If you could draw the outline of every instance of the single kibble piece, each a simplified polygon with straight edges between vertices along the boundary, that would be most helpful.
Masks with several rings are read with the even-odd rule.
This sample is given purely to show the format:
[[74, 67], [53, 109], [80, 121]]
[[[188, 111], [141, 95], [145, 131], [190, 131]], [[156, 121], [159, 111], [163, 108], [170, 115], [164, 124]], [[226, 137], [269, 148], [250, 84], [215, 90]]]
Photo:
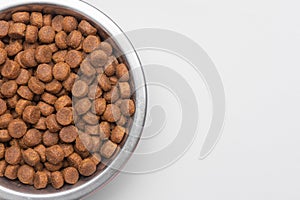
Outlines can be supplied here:
[[9, 23], [7, 21], [1, 20], [0, 23], [0, 38], [2, 38], [6, 36], [7, 36], [7, 35], [9, 31]]
[[96, 165], [91, 159], [87, 158], [88, 159], [84, 159], [81, 163], [78, 170], [79, 170], [79, 173], [84, 176], [90, 176], [95, 173], [96, 169]]
[[26, 106], [27, 107], [29, 105], [31, 105], [31, 102], [27, 100], [21, 99], [17, 102], [15, 109], [15, 110], [17, 113], [17, 114], [21, 116]]
[[90, 55], [91, 63], [94, 67], [100, 67], [104, 66], [107, 62], [108, 58], [105, 52], [101, 50], [97, 50], [93, 51]]
[[59, 32], [55, 35], [55, 43], [59, 49], [66, 49], [68, 47], [67, 42], [67, 36], [69, 36], [65, 33], [67, 32], [61, 31]]
[[135, 104], [133, 100], [129, 99], [125, 100], [123, 100], [120, 106], [121, 111], [124, 116], [128, 116], [128, 117], [133, 115], [135, 112]]
[[30, 147], [34, 147], [40, 144], [41, 144], [42, 140], [42, 135], [40, 131], [36, 129], [31, 129], [26, 132], [26, 133], [23, 137], [23, 141], [26, 146]]
[[62, 95], [64, 96], [59, 97], [56, 101], [54, 105], [54, 106], [56, 110], [57, 111], [65, 107], [67, 107], [72, 105], [72, 101], [70, 97], [66, 95]]
[[56, 103], [57, 97], [49, 93], [46, 93], [46, 92], [42, 94], [41, 99], [47, 103], [51, 105], [54, 105], [55, 101]]
[[6, 46], [5, 49], [7, 51], [7, 55], [10, 57], [17, 55], [19, 52], [23, 50], [22, 42], [20, 40], [16, 40], [14, 41], [10, 41], [9, 45]]
[[[7, 113], [0, 116], [0, 128], [7, 128], [9, 123], [13, 120], [13, 116], [11, 114]], [[8, 130], [4, 130], [2, 131], [6, 131]]]
[[36, 74], [37, 78], [42, 81], [48, 83], [46, 82], [50, 82], [53, 78], [52, 71], [52, 69], [51, 65], [47, 64], [40, 64], [37, 69]]
[[44, 14], [43, 19], [43, 25], [46, 26], [51, 26], [52, 24], [52, 15], [50, 14]]
[[107, 76], [104, 74], [100, 74], [98, 77], [98, 82], [102, 90], [107, 91], [111, 90], [112, 86], [111, 87], [111, 83]]
[[35, 59], [35, 49], [27, 49], [26, 51], [25, 49], [21, 56], [21, 60], [22, 64], [26, 67], [31, 67], [29, 68], [37, 66], [37, 61]]
[[53, 164], [57, 164], [63, 161], [64, 157], [64, 152], [62, 148], [58, 145], [53, 145], [55, 146], [52, 146], [46, 149], [46, 157], [49, 162]]
[[31, 76], [30, 72], [28, 70], [22, 69], [21, 68], [19, 76], [16, 78], [16, 83], [19, 85], [26, 85], [28, 82]]
[[57, 94], [61, 91], [62, 87], [62, 85], [58, 80], [54, 79], [50, 82], [48, 83], [47, 83], [45, 88], [46, 90], [47, 91], [53, 94]]
[[28, 25], [26, 29], [25, 37], [25, 41], [29, 43], [33, 43], [37, 42], [38, 38], [38, 27], [30, 25]]
[[55, 37], [55, 30], [50, 26], [43, 26], [39, 31], [38, 36], [39, 36], [39, 40], [42, 44], [43, 43], [49, 44], [53, 42]]
[[62, 128], [59, 134], [60, 139], [64, 142], [67, 143], [71, 143], [75, 141], [78, 135], [78, 130], [75, 126], [71, 125], [63, 128]]
[[106, 109], [103, 115], [103, 118], [109, 122], [115, 122], [119, 120], [121, 116], [121, 112], [118, 106], [117, 106], [113, 104], [108, 104], [110, 105], [107, 105]]
[[36, 27], [41, 28], [43, 25], [43, 18], [42, 13], [36, 12], [32, 12], [30, 17], [30, 21], [31, 25], [38, 26]]
[[107, 140], [110, 136], [110, 124], [106, 121], [102, 121], [99, 126], [100, 128], [100, 138], [103, 140]]
[[82, 47], [84, 52], [86, 53], [90, 53], [94, 51], [99, 47], [101, 42], [99, 37], [91, 35], [87, 36], [83, 41], [83, 47]]
[[34, 177], [34, 187], [37, 189], [43, 189], [47, 187], [48, 181], [48, 176], [46, 172], [42, 171], [38, 171], [38, 173], [37, 171]]
[[6, 162], [12, 165], [15, 165], [20, 163], [22, 156], [20, 148], [15, 146], [10, 146], [12, 147], [7, 148], [5, 154], [5, 158]]
[[106, 100], [103, 98], [99, 98], [94, 101], [95, 113], [98, 115], [102, 115], [106, 109]]
[[13, 39], [22, 39], [25, 35], [26, 25], [23, 23], [14, 23], [10, 25], [8, 32], [9, 37], [11, 37]]
[[17, 12], [13, 14], [12, 15], [12, 19], [14, 22], [18, 22], [26, 24], [29, 23], [30, 19], [30, 14], [27, 12]]
[[62, 22], [62, 27], [64, 31], [68, 33], [72, 32], [72, 31], [77, 29], [78, 24], [77, 20], [73, 17], [71, 16], [68, 16], [64, 17], [64, 18]]
[[12, 180], [18, 179], [17, 178], [17, 174], [19, 167], [19, 165], [8, 165], [5, 170], [4, 176], [9, 179]]
[[82, 159], [79, 154], [75, 153], [72, 153], [67, 159], [69, 162], [70, 166], [72, 166], [76, 168], [77, 169], [78, 169], [82, 161]]
[[45, 88], [45, 84], [37, 79], [36, 77], [32, 77], [29, 79], [28, 86], [32, 92], [38, 95], [40, 95], [44, 92]]
[[131, 96], [131, 90], [130, 86], [128, 82], [120, 82], [119, 85], [119, 87], [121, 98], [126, 99], [130, 98]]
[[65, 18], [61, 15], [59, 15], [55, 16], [52, 20], [52, 28], [57, 32], [63, 31], [62, 30], [62, 23], [64, 19]]
[[49, 147], [57, 144], [59, 140], [59, 138], [58, 133], [53, 133], [49, 131], [45, 131], [47, 132], [44, 132], [43, 137], [43, 143], [44, 145]]
[[8, 98], [12, 97], [16, 94], [17, 90], [18, 87], [16, 82], [13, 80], [5, 82], [4, 82], [1, 87], [1, 92], [4, 96]]
[[58, 189], [62, 187], [63, 187], [64, 183], [64, 179], [62, 173], [59, 171], [55, 171], [57, 172], [52, 172], [51, 175], [51, 182], [52, 186], [56, 189]]
[[24, 110], [23, 115], [23, 119], [24, 121], [29, 123], [32, 124], [36, 124], [39, 120], [41, 112], [40, 113], [40, 108], [36, 106], [27, 106]]
[[73, 96], [80, 98], [86, 96], [88, 93], [88, 84], [81, 80], [76, 80], [73, 86], [72, 93]]
[[99, 48], [105, 52], [107, 56], [109, 56], [113, 53], [113, 49], [111, 45], [107, 42], [101, 42]]
[[11, 137], [7, 130], [0, 130], [0, 142], [7, 142], [11, 140]]
[[46, 117], [50, 115], [54, 112], [54, 107], [44, 102], [40, 101], [37, 105], [38, 108], [39, 106], [42, 115]]
[[28, 165], [21, 165], [23, 166], [19, 167], [17, 174], [17, 176], [20, 182], [24, 183], [22, 184], [32, 185], [33, 183], [35, 173], [34, 168]]
[[90, 100], [88, 99], [90, 98], [85, 98], [78, 100], [75, 104], [75, 109], [77, 114], [80, 115], [84, 114], [89, 111], [92, 105]]
[[7, 54], [6, 50], [5, 50], [2, 48], [0, 48], [0, 64], [1, 66], [4, 62], [5, 64], [5, 62], [7, 58]]
[[21, 97], [27, 100], [31, 100], [30, 101], [33, 99], [34, 95], [34, 93], [28, 88], [30, 87], [24, 86], [20, 86], [18, 90], [17, 89], [17, 94]]
[[47, 128], [45, 123], [46, 119], [47, 118], [41, 117], [37, 123], [37, 124], [34, 125], [34, 129], [35, 128], [39, 130], [46, 130]]
[[56, 115], [57, 122], [62, 125], [65, 126], [70, 125], [73, 121], [73, 111], [72, 109], [68, 107], [65, 107], [59, 110], [58, 111]]
[[59, 50], [55, 43], [51, 43], [53, 44], [49, 44], [48, 47], [50, 48], [52, 53], [55, 53]]
[[59, 81], [63, 81], [67, 79], [70, 74], [70, 67], [67, 63], [61, 62], [57, 63], [56, 63], [53, 68], [53, 75], [55, 79]]
[[117, 148], [117, 144], [113, 143], [112, 141], [108, 140], [106, 143], [105, 142], [101, 148], [100, 152], [102, 156], [108, 159], [112, 157], [112, 156], [116, 150]]
[[8, 126], [8, 133], [9, 133], [11, 137], [16, 138], [20, 138], [24, 136], [27, 130], [27, 126], [23, 120], [19, 119], [15, 119], [11, 121]]
[[31, 165], [29, 166], [34, 166], [38, 164], [40, 161], [40, 157], [38, 153], [39, 152], [37, 152], [34, 150], [30, 148], [26, 150], [23, 153], [23, 158], [26, 164]]
[[125, 128], [120, 126], [117, 126], [112, 130], [111, 135], [111, 141], [115, 143], [118, 143], [119, 144], [122, 140], [124, 138], [125, 132]]
[[47, 117], [45, 122], [47, 127], [49, 131], [53, 132], [57, 132], [62, 128], [58, 123], [56, 119], [56, 115], [54, 114], [51, 115]]
[[40, 45], [42, 46], [38, 46], [35, 51], [35, 58], [38, 63], [47, 63], [51, 62], [52, 58], [52, 52], [49, 46], [47, 45]]
[[5, 101], [2, 99], [0, 99], [0, 115], [4, 114], [5, 113], [7, 109], [7, 105]]
[[78, 28], [78, 30], [81, 31], [82, 34], [86, 36], [91, 35], [95, 35], [97, 33], [97, 29], [90, 24], [90, 23], [85, 20], [83, 20], [79, 23]]
[[68, 51], [66, 50], [59, 50], [61, 51], [56, 51], [58, 52], [54, 53], [52, 58], [55, 63], [64, 62], [65, 62], [65, 58]]
[[83, 56], [82, 53], [76, 50], [71, 50], [69, 51], [68, 51], [65, 57], [65, 61], [72, 69], [76, 68], [80, 65], [83, 60]]
[[75, 49], [81, 44], [82, 36], [81, 32], [76, 30], [73, 30], [67, 37], [66, 41], [68, 46], [74, 49]]
[[76, 168], [72, 167], [68, 167], [66, 168], [62, 171], [65, 182], [69, 184], [75, 184], [77, 183], [79, 178], [79, 174]]
[[19, 75], [21, 71], [20, 65], [16, 62], [11, 60], [7, 60], [2, 68], [1, 73], [3, 77], [10, 79], [16, 79]]
[[46, 153], [46, 147], [43, 145], [41, 144], [35, 147], [34, 148], [35, 151], [39, 154], [41, 162], [45, 162], [46, 160], [46, 156], [45, 151]]

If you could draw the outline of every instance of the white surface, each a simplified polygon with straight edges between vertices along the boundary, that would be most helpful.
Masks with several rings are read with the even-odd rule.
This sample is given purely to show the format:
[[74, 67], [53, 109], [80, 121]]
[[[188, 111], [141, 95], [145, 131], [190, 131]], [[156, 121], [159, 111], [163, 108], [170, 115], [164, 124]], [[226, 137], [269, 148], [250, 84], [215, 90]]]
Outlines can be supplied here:
[[[109, 16], [125, 31], [146, 27], [165, 28], [187, 35], [198, 43], [205, 49], [216, 65], [223, 80], [227, 97], [227, 117], [223, 135], [217, 147], [209, 157], [202, 161], [198, 160], [201, 145], [203, 141], [203, 135], [199, 135], [192, 146], [182, 159], [167, 169], [154, 173], [142, 175], [134, 175], [122, 174], [102, 190], [92, 195], [88, 199], [92, 200], [101, 199], [118, 200], [122, 199], [141, 200], [165, 199], [218, 200], [222, 199], [239, 200], [264, 200], [268, 199], [277, 200], [287, 199], [295, 200], [300, 198], [299, 182], [300, 174], [300, 134], [299, 119], [300, 85], [299, 72], [300, 22], [299, 1], [285, 0], [271, 1], [251, 0], [190, 0], [180, 1], [163, 0], [141, 1], [135, 0], [119, 1], [87, 0]], [[200, 105], [202, 109], [201, 118], [210, 115], [205, 94], [205, 89], [201, 85], [199, 94], [205, 98]], [[147, 145], [147, 150], [157, 150], [159, 144]], [[167, 144], [172, 135], [161, 141]], [[153, 95], [153, 99], [160, 98]], [[144, 147], [140, 146], [141, 152]]]

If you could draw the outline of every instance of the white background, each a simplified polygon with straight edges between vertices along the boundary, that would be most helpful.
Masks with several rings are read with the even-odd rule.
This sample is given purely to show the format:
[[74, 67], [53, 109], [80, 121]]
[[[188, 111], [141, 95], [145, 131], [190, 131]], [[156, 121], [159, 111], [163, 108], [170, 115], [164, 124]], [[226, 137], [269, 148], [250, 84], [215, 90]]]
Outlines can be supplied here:
[[[264, 200], [268, 199], [277, 200], [287, 199], [292, 200], [300, 199], [300, 145], [299, 108], [300, 98], [300, 63], [299, 59], [300, 41], [300, 22], [299, 1], [285, 0], [187, 0], [183, 1], [165, 0], [155, 0], [147, 1], [135, 0], [119, 1], [87, 0], [109, 16], [125, 31], [148, 27], [169, 29], [186, 35], [202, 46], [214, 62], [223, 80], [227, 101], [227, 113], [223, 136], [210, 156], [204, 160], [198, 159], [204, 135], [199, 134], [191, 147], [181, 159], [170, 167], [155, 173], [140, 175], [121, 174], [102, 190], [88, 197], [91, 200], [102, 199], [113, 200], [128, 199], [135, 200], [172, 199], [176, 200], [185, 199], [196, 200], [200, 199], [211, 200], [229, 199], [234, 200]], [[205, 124], [210, 115], [206, 100], [205, 88], [200, 86], [194, 89], [199, 91], [198, 97], [203, 95], [203, 100], [200, 104], [201, 116]], [[153, 141], [145, 145], [139, 145], [139, 151], [148, 150], [157, 150], [159, 145]], [[168, 143], [169, 137], [162, 137], [161, 143]], [[165, 99], [162, 95], [156, 98], [154, 93], [151, 99]], [[207, 128], [204, 124], [202, 130]]]

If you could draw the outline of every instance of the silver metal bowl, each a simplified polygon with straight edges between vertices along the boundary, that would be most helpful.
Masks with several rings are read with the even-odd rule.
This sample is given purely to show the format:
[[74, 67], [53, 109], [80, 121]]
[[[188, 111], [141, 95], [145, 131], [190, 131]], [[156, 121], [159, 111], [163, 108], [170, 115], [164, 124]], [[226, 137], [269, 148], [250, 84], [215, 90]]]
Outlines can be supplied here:
[[71, 15], [81, 19], [86, 19], [98, 28], [99, 34], [104, 38], [111, 37], [115, 48], [120, 51], [121, 59], [130, 68], [132, 80], [132, 84], [135, 88], [134, 97], [136, 105], [136, 112], [133, 118], [131, 127], [128, 135], [119, 152], [109, 164], [105, 167], [101, 166], [93, 176], [80, 179], [78, 183], [74, 186], [66, 185], [60, 190], [56, 190], [51, 187], [41, 190], [36, 190], [31, 186], [27, 186], [15, 181], [11, 181], [4, 178], [0, 178], [0, 197], [4, 199], [20, 200], [23, 199], [34, 199], [38, 200], [47, 199], [67, 200], [72, 199], [79, 199], [102, 187], [118, 174], [120, 170], [126, 163], [135, 149], [139, 141], [140, 136], [142, 132], [146, 114], [147, 95], [146, 91], [144, 74], [137, 54], [129, 40], [122, 31], [111, 19], [96, 8], [83, 1], [75, 0], [13, 0], [0, 2], [0, 19], [9, 19], [12, 13], [19, 11], [40, 11], [46, 13], [67, 15]]

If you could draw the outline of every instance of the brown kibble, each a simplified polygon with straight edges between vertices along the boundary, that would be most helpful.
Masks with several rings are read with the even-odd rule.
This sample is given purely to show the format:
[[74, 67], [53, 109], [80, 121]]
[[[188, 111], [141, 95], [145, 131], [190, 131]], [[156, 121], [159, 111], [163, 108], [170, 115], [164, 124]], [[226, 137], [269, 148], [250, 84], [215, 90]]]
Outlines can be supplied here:
[[91, 112], [89, 112], [85, 114], [82, 118], [85, 122], [91, 125], [94, 125], [98, 123], [99, 121], [99, 119], [100, 117], [96, 115]]
[[45, 131], [47, 132], [44, 132], [43, 137], [43, 143], [44, 145], [49, 147], [57, 144], [59, 140], [59, 138], [58, 133], [53, 133], [49, 131]]
[[22, 39], [25, 35], [26, 25], [23, 23], [14, 23], [10, 25], [8, 32], [9, 37], [13, 39]]
[[99, 87], [97, 83], [95, 84], [94, 84], [90, 86], [89, 87], [89, 91], [88, 96], [90, 100], [94, 100], [95, 99], [100, 98], [103, 93], [102, 89]]
[[64, 19], [65, 18], [61, 15], [59, 15], [55, 16], [52, 20], [52, 28], [57, 32], [63, 31], [62, 30], [62, 23]]
[[119, 107], [113, 104], [108, 104], [110, 105], [107, 105], [106, 109], [103, 115], [103, 118], [109, 122], [115, 122], [119, 120], [121, 115], [121, 113]]
[[69, 91], [67, 92], [71, 91], [75, 81], [77, 77], [77, 75], [73, 73], [70, 73], [70, 75], [62, 84], [66, 91]]
[[89, 99], [90, 98], [85, 98], [78, 100], [75, 104], [75, 109], [77, 114], [80, 115], [84, 114], [88, 111], [89, 111], [92, 105]]
[[72, 101], [70, 97], [66, 95], [62, 95], [64, 96], [59, 97], [56, 101], [54, 105], [54, 106], [56, 110], [57, 111], [65, 107], [67, 107], [72, 105]]
[[104, 121], [102, 121], [99, 126], [100, 128], [100, 138], [103, 140], [107, 140], [110, 136], [110, 124], [108, 122]]
[[21, 99], [17, 102], [15, 109], [15, 110], [17, 113], [17, 114], [21, 116], [26, 106], [31, 105], [31, 102], [27, 100]]
[[19, 75], [21, 71], [20, 66], [17, 62], [11, 60], [7, 60], [4, 65], [1, 71], [2, 76], [9, 79], [16, 79]]
[[43, 43], [49, 44], [53, 42], [55, 37], [55, 30], [50, 26], [43, 26], [39, 31], [38, 36], [39, 36], [39, 40], [42, 44]]
[[25, 41], [23, 43], [23, 49], [25, 50], [32, 49], [36, 49], [37, 47], [38, 45], [39, 47], [39, 43], [37, 42], [33, 43], [29, 43]]
[[116, 69], [116, 74], [119, 79], [119, 81], [129, 81], [129, 73], [127, 68], [125, 64], [119, 64]]
[[37, 152], [34, 150], [30, 148], [29, 148], [23, 152], [23, 158], [26, 164], [31, 165], [29, 166], [33, 166], [37, 165], [40, 161], [40, 157], [38, 153], [39, 152]]
[[66, 107], [63, 108], [59, 110], [58, 111], [56, 115], [57, 122], [62, 125], [65, 126], [70, 125], [73, 121], [73, 113], [72, 108]]
[[18, 22], [26, 24], [29, 23], [30, 18], [30, 14], [27, 12], [17, 12], [13, 14], [12, 15], [12, 19], [14, 22]]
[[82, 53], [76, 50], [71, 50], [69, 51], [68, 51], [65, 57], [65, 61], [71, 68], [75, 68], [79, 66], [83, 60], [83, 56]]
[[5, 145], [2, 143], [0, 143], [0, 159], [3, 159], [5, 155]]
[[105, 52], [107, 56], [109, 56], [113, 53], [113, 49], [111, 45], [107, 42], [101, 42], [99, 48]]
[[54, 54], [52, 58], [55, 63], [64, 62], [65, 62], [65, 58], [67, 54], [67, 50], [62, 50], [58, 51]]
[[39, 106], [42, 115], [46, 117], [50, 115], [54, 112], [54, 107], [44, 102], [40, 101], [37, 105], [38, 108]]
[[102, 115], [104, 112], [106, 108], [106, 100], [103, 98], [97, 98], [94, 103], [95, 109], [95, 113], [98, 115]]
[[84, 159], [81, 163], [78, 170], [79, 170], [80, 174], [84, 176], [90, 176], [96, 172], [96, 165], [91, 159], [87, 158], [88, 159]]
[[30, 17], [30, 21], [31, 25], [37, 26], [37, 27], [41, 28], [43, 25], [43, 18], [42, 13], [36, 12], [32, 12]]
[[46, 130], [47, 128], [45, 123], [46, 119], [47, 118], [41, 117], [37, 123], [37, 124], [34, 125], [34, 129], [35, 128], [39, 130]]
[[60, 92], [62, 88], [62, 85], [58, 80], [54, 79], [52, 81], [46, 84], [46, 89], [45, 87], [46, 91], [47, 91], [53, 94], [56, 94]]
[[130, 98], [131, 96], [131, 90], [130, 86], [128, 82], [120, 82], [119, 85], [119, 87], [121, 98], [126, 99]]
[[43, 25], [46, 26], [51, 26], [52, 24], [52, 15], [50, 14], [44, 14], [43, 19]]
[[62, 27], [65, 32], [69, 33], [76, 29], [77, 29], [78, 23], [76, 19], [74, 17], [70, 16], [66, 16], [66, 18], [65, 16], [62, 22]]
[[5, 49], [7, 53], [8, 56], [11, 57], [16, 55], [21, 51], [23, 50], [22, 41], [18, 40], [14, 40], [16, 41], [10, 41], [9, 45], [6, 46]]
[[42, 135], [40, 131], [36, 129], [31, 129], [26, 132], [26, 133], [23, 137], [23, 141], [26, 146], [31, 147], [37, 146], [37, 145], [41, 143], [42, 139]]
[[26, 86], [20, 86], [18, 90], [17, 89], [17, 94], [21, 96], [20, 97], [24, 98], [24, 99], [32, 101], [31, 100], [33, 99], [34, 95], [30, 89]]
[[20, 166], [18, 165], [8, 165], [5, 170], [4, 176], [7, 178], [11, 180], [13, 180], [17, 179], [17, 173]]
[[81, 80], [76, 80], [73, 86], [72, 93], [72, 95], [79, 98], [82, 97], [86, 96], [88, 93], [88, 84]]
[[20, 138], [24, 136], [27, 130], [27, 126], [23, 120], [19, 119], [15, 119], [11, 121], [8, 126], [8, 132], [11, 137], [16, 138]]
[[11, 140], [11, 136], [9, 134], [7, 130], [0, 130], [0, 142], [7, 142]]
[[57, 63], [56, 63], [53, 68], [53, 75], [55, 79], [59, 81], [63, 81], [67, 79], [70, 74], [70, 67], [67, 63], [61, 62]]
[[4, 114], [5, 113], [7, 109], [7, 105], [5, 101], [2, 99], [0, 99], [0, 115]]
[[59, 134], [60, 139], [64, 142], [67, 143], [71, 143], [75, 141], [78, 135], [78, 130], [75, 126], [71, 125], [72, 126], [69, 126], [62, 128]]
[[53, 145], [55, 146], [52, 146], [46, 149], [46, 157], [49, 162], [53, 164], [57, 164], [63, 161], [64, 157], [64, 152], [62, 148], [58, 145]]
[[20, 182], [22, 182], [24, 184], [32, 185], [33, 183], [35, 172], [33, 168], [28, 165], [21, 165], [23, 166], [19, 167], [17, 174], [17, 176]]
[[25, 41], [32, 44], [33, 43], [37, 42], [38, 38], [38, 27], [30, 25], [28, 25], [26, 30], [25, 37]]
[[1, 92], [4, 96], [8, 98], [12, 97], [16, 94], [17, 88], [18, 87], [15, 81], [11, 80], [11, 81], [4, 82], [1, 87]]
[[99, 126], [100, 125], [85, 125], [85, 130], [84, 128], [85, 132], [86, 133], [90, 135], [99, 135], [99, 129], [100, 131]]
[[5, 158], [6, 162], [12, 165], [15, 165], [20, 163], [21, 159], [21, 152], [20, 148], [15, 146], [10, 146], [12, 147], [7, 148], [5, 154]]
[[40, 117], [41, 111], [40, 113], [40, 108], [36, 106], [27, 106], [24, 110], [23, 115], [23, 119], [24, 121], [29, 123], [32, 124], [36, 124], [38, 121]]
[[39, 154], [41, 162], [45, 162], [46, 160], [46, 156], [45, 151], [46, 153], [46, 147], [43, 145], [41, 144], [35, 147], [34, 148], [35, 151]]
[[7, 21], [1, 20], [0, 23], [0, 38], [2, 38], [6, 36], [7, 36], [7, 35], [9, 31], [9, 23]]
[[63, 187], [64, 183], [64, 179], [62, 173], [58, 171], [51, 173], [51, 182], [52, 186], [56, 189], [58, 189], [62, 187]]
[[90, 135], [84, 133], [80, 133], [80, 134], [76, 139], [75, 146], [74, 146], [78, 153], [79, 152], [84, 152], [88, 150], [91, 150], [92, 142]]
[[96, 70], [95, 69], [86, 58], [85, 60], [83, 60], [80, 66], [80, 72], [81, 72], [86, 76], [90, 77], [95, 75], [96, 74]]
[[52, 69], [51, 65], [47, 64], [40, 64], [37, 69], [36, 74], [37, 78], [42, 81], [45, 82], [50, 82], [53, 78], [52, 73]]
[[72, 153], [67, 159], [69, 162], [70, 166], [72, 166], [76, 168], [77, 169], [78, 169], [80, 164], [82, 161], [82, 159], [79, 154], [75, 153]]
[[93, 51], [90, 55], [91, 63], [94, 67], [100, 67], [104, 66], [107, 62], [108, 58], [105, 52], [101, 50], [97, 50]]
[[98, 77], [98, 82], [100, 86], [104, 91], [108, 91], [111, 90], [111, 86], [112, 88], [110, 81], [106, 75], [104, 74], [100, 74]]
[[113, 64], [108, 64], [110, 65], [106, 65], [105, 68], [104, 73], [108, 76], [110, 76], [110, 78], [115, 74], [116, 70], [116, 66]]
[[128, 116], [132, 116], [135, 112], [135, 102], [134, 104], [133, 100], [129, 99], [125, 100], [123, 100], [120, 106], [121, 111], [123, 115]]
[[125, 128], [124, 128], [120, 126], [117, 126], [112, 130], [111, 135], [111, 141], [118, 144], [121, 142], [124, 137], [125, 133]]
[[7, 54], [6, 50], [5, 50], [2, 48], [0, 48], [0, 64], [1, 66], [4, 62], [5, 64], [5, 62], [7, 58]]
[[51, 50], [52, 53], [54, 53], [58, 51], [59, 50], [55, 43], [51, 43], [53, 44], [49, 44], [48, 46]]
[[68, 46], [74, 49], [76, 49], [81, 44], [82, 36], [81, 32], [77, 31], [78, 30], [73, 30], [67, 37], [66, 41]]
[[75, 184], [77, 183], [79, 178], [79, 174], [76, 168], [72, 167], [68, 167], [66, 168], [62, 171], [63, 175], [64, 178], [66, 183], [71, 184]]
[[57, 164], [53, 164], [49, 162], [45, 162], [44, 164], [46, 169], [50, 171], [50, 172], [59, 171], [63, 166], [63, 162], [61, 162]]
[[102, 159], [101, 160], [101, 155], [98, 153], [94, 153], [94, 155], [93, 153], [91, 157], [90, 155], [90, 159], [97, 165], [99, 165], [100, 164]]
[[25, 67], [33, 67], [37, 66], [37, 63], [35, 59], [35, 49], [33, 49], [29, 48], [31, 49], [27, 49], [22, 53], [21, 57], [21, 61]]
[[97, 33], [97, 29], [93, 27], [90, 23], [85, 20], [83, 20], [79, 23], [78, 28], [78, 30], [81, 31], [82, 34], [86, 36], [91, 35], [95, 35]]
[[5, 160], [1, 160], [0, 163], [0, 177], [3, 177], [5, 172], [5, 170], [7, 166], [7, 164]]
[[42, 94], [41, 99], [47, 103], [51, 105], [54, 105], [55, 101], [56, 103], [57, 97], [49, 93], [46, 93], [46, 92]]
[[100, 152], [102, 156], [108, 159], [111, 158], [117, 148], [117, 144], [113, 143], [112, 141], [108, 140], [106, 143], [105, 142], [101, 148]]
[[69, 157], [74, 151], [73, 145], [71, 144], [60, 144], [60, 145], [64, 152], [65, 156], [65, 157]]
[[46, 172], [42, 171], [38, 171], [38, 173], [37, 171], [34, 177], [34, 187], [37, 189], [43, 189], [47, 187], [48, 181], [48, 176]]
[[[19, 99], [19, 96], [18, 95], [14, 95], [14, 96], [8, 99], [7, 100], [7, 104], [10, 109], [15, 108], [16, 105]], [[11, 112], [12, 116], [14, 113], [12, 110]], [[15, 117], [17, 117], [16, 114]]]
[[9, 123], [13, 120], [13, 116], [11, 114], [7, 113], [0, 116], [0, 128], [7, 128]]
[[52, 58], [52, 52], [49, 46], [47, 45], [40, 45], [42, 46], [38, 46], [35, 51], [35, 58], [38, 63], [47, 63], [51, 62]]
[[56, 120], [56, 116], [57, 115], [53, 114], [51, 115], [46, 118], [46, 123], [45, 121], [47, 128], [50, 130], [48, 131], [54, 132], [58, 132], [61, 128], [61, 127]]
[[99, 37], [91, 35], [87, 36], [83, 41], [83, 47], [82, 47], [84, 52], [86, 53], [90, 53], [97, 49], [99, 47], [100, 43], [101, 42]]
[[119, 89], [117, 87], [113, 86], [111, 90], [105, 93], [104, 92], [104, 97], [106, 101], [112, 103], [116, 102], [119, 98], [120, 97], [119, 93]]
[[26, 85], [28, 82], [31, 76], [31, 74], [27, 71], [29, 70], [21, 69], [20, 72], [19, 76], [16, 78], [16, 83], [19, 85]]
[[59, 49], [66, 49], [68, 47], [67, 42], [67, 36], [69, 36], [65, 33], [67, 32], [61, 31], [57, 33], [55, 37], [55, 43]]

